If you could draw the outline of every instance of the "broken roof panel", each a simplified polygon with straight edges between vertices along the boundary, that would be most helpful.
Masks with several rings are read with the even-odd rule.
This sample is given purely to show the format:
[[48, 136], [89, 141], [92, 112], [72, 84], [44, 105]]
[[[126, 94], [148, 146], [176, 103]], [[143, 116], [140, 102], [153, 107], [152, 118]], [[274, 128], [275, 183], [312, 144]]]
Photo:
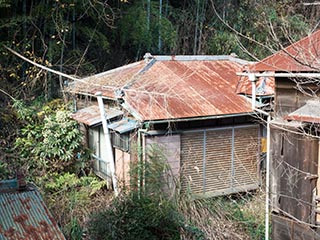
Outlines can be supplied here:
[[36, 239], [43, 240], [47, 239], [58, 240], [64, 240], [65, 238], [62, 233], [57, 224], [49, 212], [40, 194], [35, 187], [29, 185], [25, 190], [21, 191], [11, 189], [6, 192], [3, 188], [0, 192], [0, 240], [13, 239]]
[[[95, 105], [79, 110], [71, 115], [72, 118], [77, 121], [81, 123], [83, 123], [89, 126], [91, 126], [101, 123], [101, 114], [98, 106]], [[119, 110], [115, 109], [105, 109], [106, 116], [107, 120], [110, 120], [118, 117], [123, 115], [123, 112]]]
[[310, 35], [277, 52], [272, 55], [253, 65], [250, 68], [251, 71], [264, 71], [287, 72], [306, 72], [319, 71], [320, 65], [320, 29]]
[[241, 71], [243, 66], [249, 62], [228, 56], [154, 56], [147, 62], [142, 61], [87, 78], [88, 86], [80, 87], [77, 91], [81, 93], [89, 89], [91, 94], [95, 94], [90, 87], [90, 83], [101, 84], [99, 91], [102, 91], [105, 97], [110, 97], [109, 93], [103, 92], [103, 87], [115, 87], [121, 88], [124, 94], [125, 107], [136, 117], [141, 121], [154, 120], [162, 120], [213, 116], [242, 114], [252, 112], [250, 103], [243, 97], [237, 95], [236, 90], [239, 77], [235, 74]]
[[138, 123], [137, 121], [126, 118], [123, 119], [119, 121], [114, 122], [110, 124], [108, 124], [108, 128], [121, 134], [127, 132], [131, 131], [137, 128], [138, 127]]
[[320, 101], [318, 100], [309, 100], [305, 105], [295, 111], [291, 113], [287, 116], [284, 118], [287, 120], [299, 121], [304, 122], [315, 123], [319, 124], [320, 122]]

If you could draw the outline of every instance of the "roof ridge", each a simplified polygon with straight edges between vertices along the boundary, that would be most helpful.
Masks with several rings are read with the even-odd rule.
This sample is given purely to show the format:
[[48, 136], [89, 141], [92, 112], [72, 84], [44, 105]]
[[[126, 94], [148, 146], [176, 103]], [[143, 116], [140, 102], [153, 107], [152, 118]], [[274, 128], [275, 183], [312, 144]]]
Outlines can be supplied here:
[[215, 61], [226, 60], [239, 63], [244, 65], [245, 64], [251, 63], [251, 61], [249, 61], [230, 55], [155, 55], [152, 57], [158, 61]]

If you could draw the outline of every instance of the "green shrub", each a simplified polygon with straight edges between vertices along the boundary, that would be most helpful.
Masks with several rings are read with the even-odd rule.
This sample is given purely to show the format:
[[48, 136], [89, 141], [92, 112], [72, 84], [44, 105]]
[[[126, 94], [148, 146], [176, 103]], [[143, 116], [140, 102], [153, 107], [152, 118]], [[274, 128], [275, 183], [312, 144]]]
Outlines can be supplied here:
[[126, 240], [135, 239], [180, 239], [180, 231], [184, 224], [184, 220], [183, 215], [179, 213], [177, 203], [173, 197], [169, 197], [165, 190], [166, 181], [165, 174], [169, 169], [164, 157], [158, 148], [151, 149], [147, 163], [136, 166], [131, 173], [132, 176], [137, 176], [139, 171], [144, 175], [146, 181], [142, 181], [145, 185], [135, 185], [131, 188], [131, 192], [114, 199], [110, 206], [91, 216], [88, 222], [88, 231], [91, 239], [122, 239]]
[[88, 228], [91, 239], [128, 239], [180, 239], [180, 228], [183, 223], [183, 219], [171, 202], [167, 201], [156, 201], [155, 199], [148, 196], [143, 196], [139, 197], [136, 195], [128, 195], [121, 198], [115, 199], [111, 207], [101, 212], [92, 215], [88, 224]]
[[14, 107], [16, 110], [18, 117], [24, 121], [24, 126], [21, 128], [20, 133], [15, 142], [15, 148], [19, 157], [21, 167], [27, 169], [30, 175], [35, 176], [42, 176], [46, 174], [55, 172], [58, 173], [71, 171], [78, 173], [83, 170], [85, 166], [89, 164], [89, 157], [88, 150], [81, 145], [82, 140], [82, 136], [78, 126], [78, 123], [70, 118], [71, 113], [67, 110], [67, 106], [60, 103], [54, 100], [48, 103], [40, 109], [34, 109], [34, 106], [28, 107], [24, 105], [21, 101], [16, 101]]

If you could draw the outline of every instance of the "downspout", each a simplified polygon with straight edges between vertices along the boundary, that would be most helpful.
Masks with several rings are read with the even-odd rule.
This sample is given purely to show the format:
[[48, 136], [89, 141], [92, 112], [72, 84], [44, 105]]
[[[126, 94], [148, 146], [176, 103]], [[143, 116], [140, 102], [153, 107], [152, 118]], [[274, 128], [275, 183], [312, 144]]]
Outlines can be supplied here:
[[270, 124], [271, 118], [270, 114], [268, 114], [267, 121], [267, 147], [266, 166], [266, 203], [265, 216], [265, 239], [268, 240], [269, 240], [269, 208], [270, 200], [269, 196], [270, 192], [269, 188], [270, 188], [270, 146]]
[[101, 92], [97, 92], [95, 95], [97, 98], [101, 116], [104, 134], [104, 135], [106, 142], [107, 158], [109, 161], [111, 174], [113, 187], [115, 195], [116, 197], [119, 193], [117, 184], [117, 180], [115, 170], [114, 160], [112, 148], [111, 144], [109, 131], [106, 118], [106, 114], [105, 111]]
[[142, 134], [147, 132], [147, 129], [139, 128], [138, 131], [138, 195], [140, 199], [141, 193], [141, 187], [143, 186], [144, 182], [144, 173], [143, 160], [145, 153], [144, 154], [145, 149]]
[[269, 215], [270, 215], [269, 211], [270, 197], [269, 198], [270, 190], [270, 140], [270, 127], [271, 115], [268, 113], [262, 110], [258, 109], [256, 109], [256, 80], [257, 82], [256, 75], [253, 73], [249, 73], [248, 76], [252, 84], [252, 110], [258, 112], [267, 116], [267, 146], [266, 167], [266, 183], [265, 181], [266, 186], [265, 207], [265, 240], [269, 240]]
[[270, 154], [270, 145], [271, 147], [270, 140], [270, 130], [271, 114], [259, 109], [253, 109], [256, 111], [267, 116], [267, 145], [266, 164], [266, 181], [265, 183], [266, 187], [265, 206], [265, 239], [268, 240], [269, 240], [269, 222], [270, 214], [269, 210], [270, 198]]

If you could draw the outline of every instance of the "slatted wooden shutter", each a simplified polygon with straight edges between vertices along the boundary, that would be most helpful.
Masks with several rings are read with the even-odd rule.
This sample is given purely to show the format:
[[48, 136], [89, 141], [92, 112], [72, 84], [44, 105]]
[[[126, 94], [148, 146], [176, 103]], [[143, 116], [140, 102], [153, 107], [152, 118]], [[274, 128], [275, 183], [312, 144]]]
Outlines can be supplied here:
[[240, 128], [234, 128], [234, 167], [233, 182], [232, 187], [237, 188], [241, 191], [243, 187], [245, 191], [248, 186], [253, 186], [257, 184], [258, 175], [259, 155], [259, 149], [260, 144], [258, 131], [259, 131], [258, 126], [254, 127], [250, 127]]
[[205, 176], [205, 192], [222, 191], [229, 188], [231, 179], [231, 165], [232, 133], [232, 129], [226, 129], [222, 130], [212, 130], [206, 131], [206, 153]]
[[185, 133], [181, 135], [181, 165], [182, 179], [181, 183], [183, 192], [190, 191], [195, 194], [199, 194], [203, 193], [203, 161], [204, 157], [203, 152], [203, 132], [188, 132], [190, 133]]
[[231, 128], [217, 129], [207, 129], [196, 131], [185, 132], [181, 134], [181, 173], [182, 192], [190, 192], [195, 195], [206, 195], [210, 196], [219, 195], [252, 189], [258, 187], [259, 181], [258, 168], [259, 146], [259, 126], [255, 125], [249, 126], [240, 126]]

